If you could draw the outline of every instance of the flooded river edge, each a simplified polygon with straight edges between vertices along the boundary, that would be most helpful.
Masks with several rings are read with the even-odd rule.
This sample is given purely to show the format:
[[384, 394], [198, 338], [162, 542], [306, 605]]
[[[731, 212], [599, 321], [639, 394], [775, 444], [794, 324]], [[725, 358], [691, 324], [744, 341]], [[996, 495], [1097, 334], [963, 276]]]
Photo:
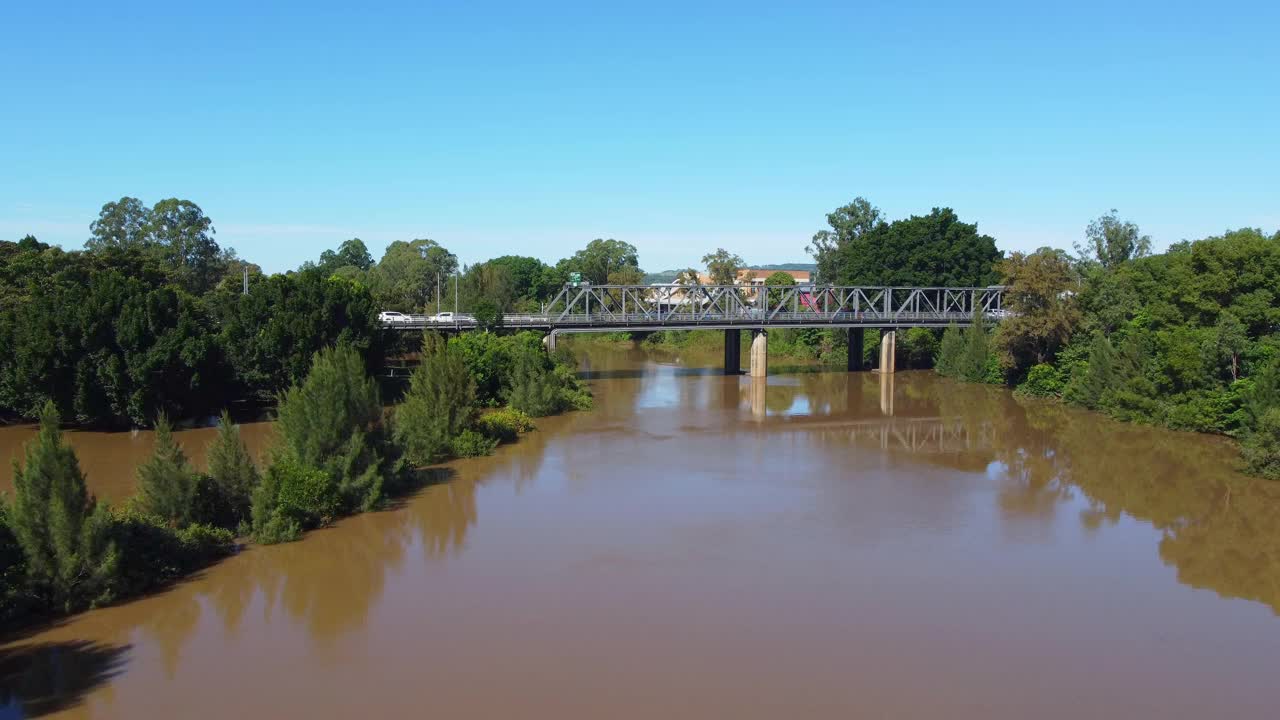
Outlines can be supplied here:
[[[706, 358], [656, 360], [637, 350], [606, 348], [584, 354], [581, 368], [597, 397], [595, 410], [539, 420], [539, 429], [490, 457], [450, 463], [453, 480], [427, 488], [392, 510], [353, 517], [289, 545], [250, 548], [162, 594], [84, 614], [0, 647], [0, 718], [45, 715], [76, 717], [345, 716], [355, 714], [490, 717], [848, 717], [1268, 717], [1280, 699], [1271, 677], [1280, 653], [1280, 530], [1280, 488], [1236, 474], [1229, 442], [1122, 423], [993, 388], [961, 385], [926, 374], [785, 373], [761, 381], [721, 375]], [[133, 468], [150, 452], [149, 433], [69, 433], [94, 492], [116, 501], [131, 493]], [[211, 429], [178, 434], [198, 465]], [[19, 451], [23, 428], [2, 428], [0, 462]], [[270, 443], [269, 423], [241, 430], [253, 453]]]

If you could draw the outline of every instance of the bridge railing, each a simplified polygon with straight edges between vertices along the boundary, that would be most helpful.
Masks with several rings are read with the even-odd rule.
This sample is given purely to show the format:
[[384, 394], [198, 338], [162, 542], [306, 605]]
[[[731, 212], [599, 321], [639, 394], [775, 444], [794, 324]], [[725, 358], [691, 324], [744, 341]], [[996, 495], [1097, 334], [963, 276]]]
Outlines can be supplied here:
[[[940, 325], [969, 323], [977, 312], [990, 322], [1004, 318], [1003, 287], [968, 288], [829, 286], [717, 286], [666, 284], [639, 286], [609, 285], [565, 286], [540, 313], [504, 314], [503, 326], [546, 329], [569, 328], [733, 326], [842, 325]], [[474, 318], [459, 316], [444, 324], [427, 315], [409, 315], [406, 320], [386, 326], [407, 329], [433, 328], [463, 330], [478, 326]]]

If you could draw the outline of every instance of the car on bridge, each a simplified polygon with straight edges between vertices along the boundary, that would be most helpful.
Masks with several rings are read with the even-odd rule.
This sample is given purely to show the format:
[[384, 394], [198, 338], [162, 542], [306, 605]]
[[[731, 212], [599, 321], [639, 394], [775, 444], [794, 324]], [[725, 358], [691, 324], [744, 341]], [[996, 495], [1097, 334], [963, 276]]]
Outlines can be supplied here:
[[407, 324], [411, 322], [411, 318], [406, 314], [394, 311], [384, 311], [379, 313], [378, 320], [385, 325]]
[[445, 311], [429, 317], [429, 323], [440, 325], [471, 324], [475, 323], [475, 318], [470, 315]]

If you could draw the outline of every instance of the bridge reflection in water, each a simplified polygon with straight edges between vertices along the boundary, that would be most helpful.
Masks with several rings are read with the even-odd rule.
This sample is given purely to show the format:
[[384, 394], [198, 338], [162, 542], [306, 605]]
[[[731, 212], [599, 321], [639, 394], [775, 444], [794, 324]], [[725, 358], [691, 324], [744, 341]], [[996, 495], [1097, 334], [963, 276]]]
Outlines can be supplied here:
[[939, 416], [894, 416], [895, 374], [878, 374], [881, 418], [833, 420], [826, 415], [794, 414], [770, 414], [768, 404], [768, 377], [752, 377], [742, 392], [749, 396], [751, 416], [761, 430], [768, 432], [798, 432], [865, 445], [872, 445], [884, 450], [906, 451], [913, 454], [934, 453], [950, 454], [978, 450], [990, 450], [994, 445], [994, 425], [988, 421], [976, 421], [963, 415]]

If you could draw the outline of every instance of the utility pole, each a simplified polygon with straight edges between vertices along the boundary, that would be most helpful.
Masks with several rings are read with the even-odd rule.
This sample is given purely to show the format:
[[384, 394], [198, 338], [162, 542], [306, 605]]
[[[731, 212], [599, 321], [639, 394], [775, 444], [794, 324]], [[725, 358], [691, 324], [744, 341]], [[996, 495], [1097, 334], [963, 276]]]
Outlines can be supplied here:
[[441, 273], [437, 271], [437, 316], [441, 311]]
[[455, 271], [455, 300], [454, 317], [455, 325], [460, 325], [460, 319], [458, 315], [458, 308], [459, 304], [458, 300], [459, 294], [460, 277], [457, 271]]
[[242, 294], [246, 296], [249, 292], [249, 273], [247, 264], [242, 268], [243, 272], [243, 285]]

